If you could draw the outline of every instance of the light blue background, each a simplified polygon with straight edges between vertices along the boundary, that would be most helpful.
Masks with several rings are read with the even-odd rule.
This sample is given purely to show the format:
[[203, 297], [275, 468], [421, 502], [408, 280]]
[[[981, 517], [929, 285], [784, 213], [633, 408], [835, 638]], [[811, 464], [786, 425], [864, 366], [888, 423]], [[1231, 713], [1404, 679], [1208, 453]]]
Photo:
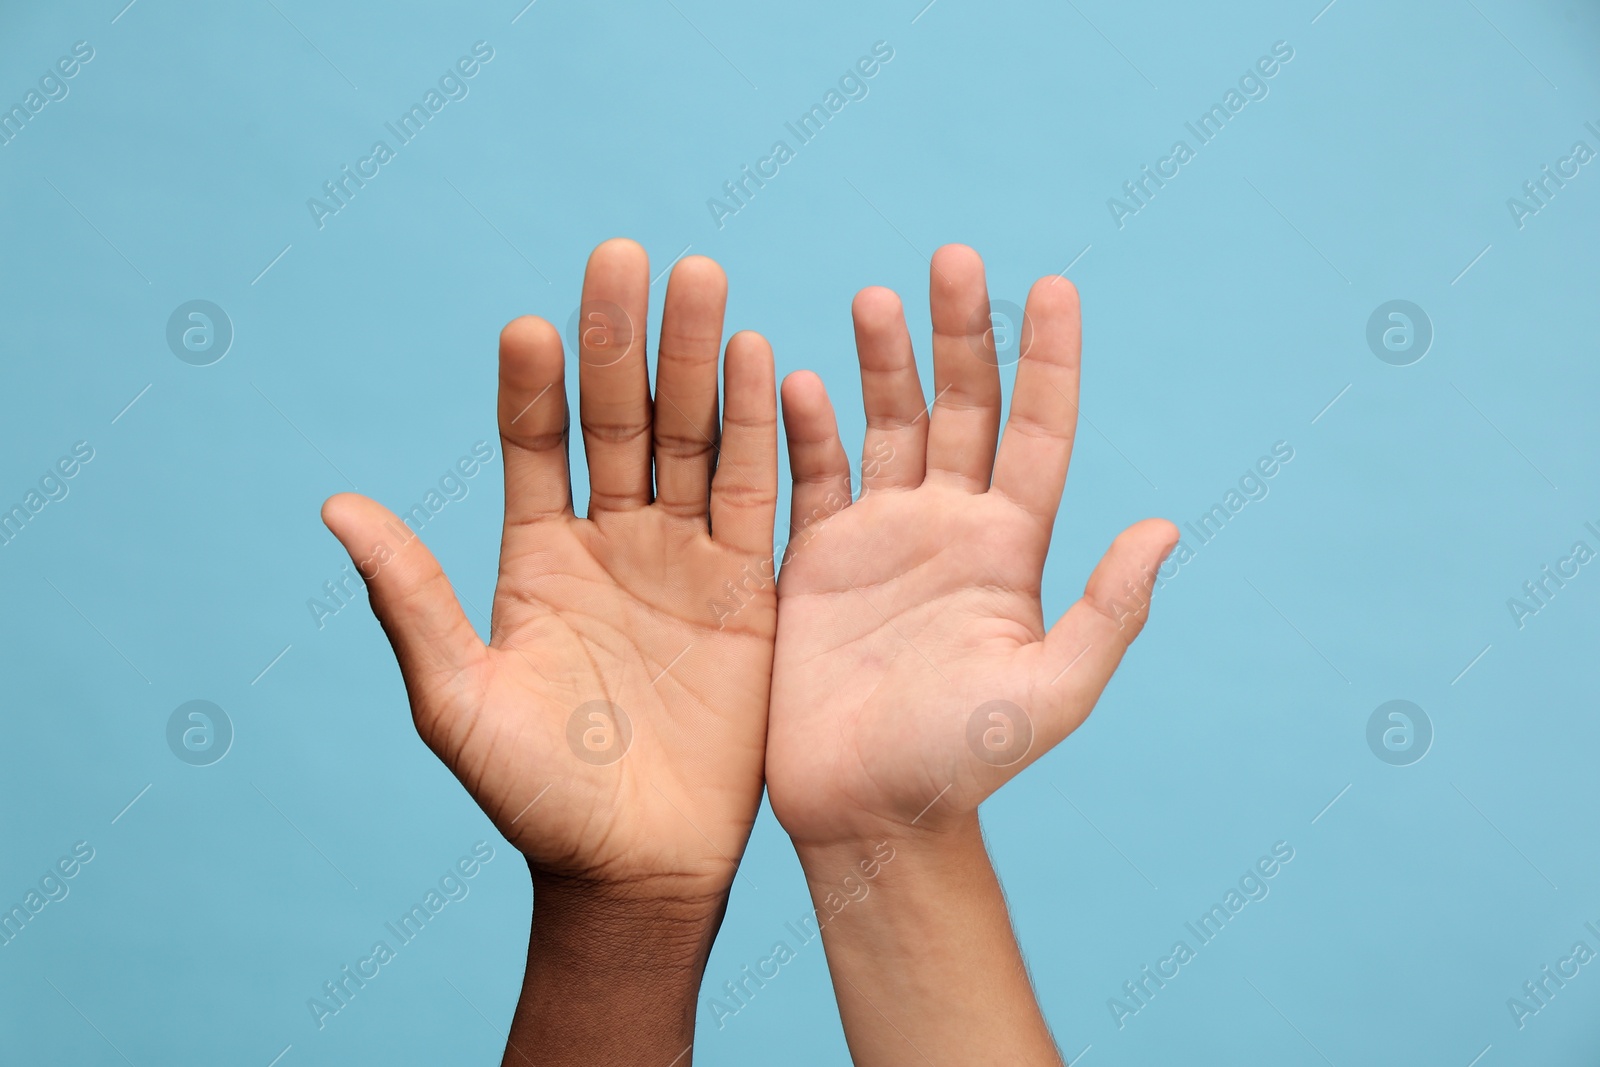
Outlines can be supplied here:
[[[1158, 596], [1154, 620], [1087, 726], [989, 802], [984, 819], [1045, 1010], [1066, 1053], [1087, 1063], [1584, 1064], [1600, 1049], [1600, 963], [1585, 969], [1519, 1031], [1505, 1003], [1600, 921], [1595, 564], [1519, 630], [1505, 603], [1600, 521], [1595, 404], [1600, 163], [1591, 164], [1519, 231], [1505, 202], [1600, 123], [1600, 11], [1593, 2], [1014, 3], [721, 5], [704, 0], [431, 4], [78, 0], [0, 7], [0, 103], [8, 107], [80, 39], [96, 56], [0, 155], [0, 504], [9, 509], [79, 439], [96, 457], [0, 554], [1, 903], [10, 905], [80, 838], [97, 856], [0, 956], [0, 1059], [37, 1064], [496, 1063], [520, 979], [531, 896], [523, 864], [414, 734], [392, 655], [363, 601], [316, 627], [305, 604], [346, 561], [316, 517], [323, 497], [349, 487], [408, 508], [477, 440], [492, 441], [495, 331], [522, 312], [568, 321], [588, 249], [616, 233], [639, 238], [660, 270], [687, 248], [719, 259], [732, 277], [729, 326], [765, 331], [784, 371], [811, 366], [828, 378], [852, 443], [862, 430], [847, 303], [867, 283], [902, 291], [926, 362], [926, 254], [952, 240], [985, 253], [994, 298], [1020, 301], [1031, 279], [1072, 266], [1087, 318], [1083, 429], [1046, 579], [1046, 616], [1066, 607], [1115, 531], [1145, 514], [1195, 520], [1281, 439], [1295, 458]], [[720, 1032], [702, 1007], [697, 1063], [831, 1063], [847, 1058], [820, 946], [810, 946]], [[809, 906], [792, 849], [764, 812], [707, 974], [708, 993], [762, 955]], [[304, 1004], [480, 838], [497, 856], [425, 933], [319, 1033]], [[318, 230], [304, 203], [480, 39], [495, 58], [343, 211]], [[1108, 1001], [1278, 840], [1296, 857], [1210, 946], [1119, 1031]], [[705, 204], [880, 39], [895, 55], [856, 100], [720, 230]], [[1122, 230], [1105, 204], [1280, 39], [1295, 58]], [[425, 532], [482, 626], [493, 583], [501, 502], [498, 459]], [[1408, 768], [1380, 763], [1364, 739], [1371, 710], [1395, 697], [1421, 704], [1437, 731], [1431, 752]], [[167, 715], [196, 697], [226, 708], [237, 736], [222, 762], [195, 769], [166, 748]], [[1437, 331], [1426, 359], [1394, 368], [1366, 348], [1367, 315], [1393, 297], [1420, 303]], [[166, 348], [168, 314], [195, 297], [226, 308], [237, 336], [222, 362], [194, 368]]]

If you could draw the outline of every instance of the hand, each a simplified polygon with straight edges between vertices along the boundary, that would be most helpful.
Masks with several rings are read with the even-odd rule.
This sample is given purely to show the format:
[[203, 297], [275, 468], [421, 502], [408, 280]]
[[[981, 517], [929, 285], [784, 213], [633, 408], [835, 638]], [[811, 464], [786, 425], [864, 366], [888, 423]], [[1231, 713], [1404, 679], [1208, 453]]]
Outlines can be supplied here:
[[791, 375], [782, 396], [794, 484], [790, 543], [780, 581], [780, 612], [766, 768], [772, 809], [796, 844], [814, 902], [853, 1059], [862, 1067], [930, 1063], [929, 1049], [951, 1063], [1059, 1066], [1063, 1061], [1038, 1008], [975, 814], [981, 801], [1082, 723], [1146, 618], [1155, 569], [1178, 538], [1171, 523], [1150, 519], [1123, 531], [1090, 577], [1084, 596], [1047, 632], [1040, 602], [1041, 576], [1068, 465], [1077, 413], [1080, 325], [1076, 290], [1062, 278], [1041, 279], [1030, 292], [1009, 424], [996, 456], [1001, 393], [982, 264], [972, 249], [949, 245], [935, 253], [930, 280], [936, 398], [926, 408], [900, 303], [889, 290], [866, 289], [856, 297], [854, 314], [867, 421], [861, 499], [850, 504], [850, 470], [825, 391], [813, 374]]
[[[370, 577], [373, 607], [394, 645], [420, 734], [538, 873], [610, 885], [714, 896], [727, 888], [759, 804], [775, 612], [772, 584], [743, 582], [743, 608], [719, 612], [714, 604], [770, 558], [776, 475], [772, 353], [760, 336], [742, 332], [729, 341], [726, 369], [727, 412], [719, 435], [717, 368], [727, 283], [715, 262], [691, 256], [673, 268], [664, 309], [657, 400], [652, 406], [645, 350], [649, 269], [642, 247], [616, 239], [596, 248], [586, 270], [580, 368], [581, 420], [592, 488], [588, 518], [575, 517], [570, 496], [563, 348], [557, 329], [538, 317], [519, 318], [501, 332], [499, 416], [505, 471], [505, 523], [489, 644], [479, 641], [436, 561], [420, 541], [395, 544], [400, 524], [384, 506], [350, 493], [325, 504], [324, 520]], [[592, 700], [620, 706], [630, 728], [611, 721], [604, 704], [577, 712]], [[374, 559], [375, 546], [386, 543], [390, 560]], [[578, 751], [568, 742], [575, 713]]]
[[760, 801], [775, 614], [771, 553], [776, 487], [776, 407], [771, 350], [756, 333], [739, 333], [728, 342], [724, 372], [726, 403], [719, 429], [717, 369], [727, 283], [715, 262], [694, 256], [677, 263], [667, 288], [653, 404], [644, 345], [650, 275], [646, 254], [635, 243], [614, 239], [594, 250], [585, 273], [579, 363], [580, 416], [591, 483], [588, 516], [576, 518], [570, 497], [564, 358], [560, 335], [542, 318], [519, 318], [501, 332], [498, 413], [505, 468], [505, 520], [489, 644], [479, 641], [434, 557], [386, 508], [364, 497], [341, 493], [324, 504], [324, 519], [367, 579], [373, 606], [400, 663], [418, 732], [530, 864], [535, 900], [528, 969], [510, 1039], [512, 1052], [536, 1046], [540, 1063], [687, 1062], [695, 991]]
[[1081, 331], [1077, 293], [1071, 283], [1055, 275], [1038, 281], [1029, 295], [1011, 412], [997, 455], [1001, 393], [982, 262], [972, 249], [949, 245], [934, 254], [930, 283], [936, 399], [926, 408], [899, 299], [889, 290], [869, 287], [858, 295], [853, 308], [867, 423], [861, 499], [850, 504], [850, 470], [825, 390], [814, 374], [796, 373], [784, 381], [783, 401], [794, 482], [790, 545], [780, 579], [780, 617], [766, 767], [772, 809], [801, 849], [944, 829], [972, 818], [980, 802], [1084, 721], [1145, 619], [1155, 570], [1178, 537], [1171, 522], [1148, 519], [1122, 532], [1089, 579], [1084, 596], [1047, 632], [1039, 598], [1042, 572], [1068, 467], [1077, 415]]

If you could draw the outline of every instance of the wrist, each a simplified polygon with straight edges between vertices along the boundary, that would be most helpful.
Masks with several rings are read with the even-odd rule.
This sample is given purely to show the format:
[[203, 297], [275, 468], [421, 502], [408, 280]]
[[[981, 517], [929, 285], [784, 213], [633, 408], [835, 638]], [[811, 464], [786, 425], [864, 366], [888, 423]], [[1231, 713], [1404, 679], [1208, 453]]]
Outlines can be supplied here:
[[696, 890], [639, 883], [620, 884], [537, 874], [533, 874], [533, 914], [530, 937], [534, 945], [558, 950], [562, 960], [581, 958], [587, 968], [642, 967], [651, 970], [668, 970], [704, 964], [726, 908], [727, 890]]
[[[832, 925], [837, 918], [847, 923], [894, 924], [915, 915], [923, 905], [938, 908], [976, 887], [990, 885], [995, 878], [976, 813], [934, 830], [885, 827], [882, 832], [869, 838], [795, 844], [819, 921]], [[881, 906], [861, 906], [869, 895], [882, 895], [884, 902]]]
[[[949, 1062], [1060, 1065], [1060, 1057], [1039, 1011], [1010, 923], [1001, 887], [988, 856], [976, 814], [968, 813], [932, 829], [881, 837], [876, 844], [834, 842], [798, 845], [852, 1054], [858, 1063], [922, 1063], [928, 1050], [939, 1049]], [[877, 860], [876, 870], [862, 866], [861, 856]]]
[[844, 875], [854, 868], [861, 871], [863, 863], [876, 858], [882, 866], [896, 868], [890, 880], [897, 882], [909, 877], [908, 871], [928, 872], [981, 859], [987, 865], [987, 855], [977, 814], [972, 812], [934, 826], [918, 827], [884, 820], [868, 829], [857, 827], [845, 836], [810, 839], [791, 838], [809, 883], [815, 884]]
[[507, 1064], [528, 1062], [535, 1051], [540, 1065], [652, 1062], [687, 1064], [693, 1039], [696, 999], [713, 940], [722, 920], [728, 895], [661, 894], [638, 884], [617, 885], [534, 874], [534, 906], [523, 989], [508, 1041]]

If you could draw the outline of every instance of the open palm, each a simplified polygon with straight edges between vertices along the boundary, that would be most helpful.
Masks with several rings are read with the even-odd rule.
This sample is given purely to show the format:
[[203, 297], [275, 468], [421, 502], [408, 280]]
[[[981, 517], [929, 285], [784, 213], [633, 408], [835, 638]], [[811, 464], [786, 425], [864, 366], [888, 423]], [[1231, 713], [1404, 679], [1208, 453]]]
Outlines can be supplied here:
[[592, 489], [587, 518], [576, 518], [571, 501], [562, 344], [556, 329], [540, 318], [517, 319], [501, 332], [498, 416], [505, 460], [506, 510], [490, 642], [480, 642], [434, 558], [379, 503], [347, 493], [328, 500], [323, 517], [360, 566], [402, 669], [417, 729], [539, 875], [713, 898], [729, 885], [759, 804], [775, 616], [770, 564], [776, 484], [776, 418], [771, 351], [758, 335], [743, 332], [729, 340], [724, 371], [726, 410], [719, 421], [717, 371], [727, 286], [719, 267], [699, 256], [674, 267], [664, 306], [654, 401], [650, 389], [645, 340], [650, 275], [645, 252], [635, 243], [614, 239], [595, 249], [585, 276], [579, 340], [580, 416]]
[[936, 396], [926, 407], [899, 299], [886, 289], [864, 289], [854, 306], [867, 423], [861, 499], [850, 504], [850, 470], [825, 391], [814, 375], [794, 374], [784, 383], [784, 411], [795, 483], [790, 547], [782, 574], [766, 776], [774, 810], [797, 844], [861, 840], [881, 832], [942, 825], [971, 813], [984, 798], [1082, 723], [1143, 623], [1155, 569], [1178, 536], [1165, 520], [1146, 520], [1121, 533], [1090, 579], [1084, 597], [1048, 630], [1040, 603], [1041, 576], [1068, 467], [1077, 412], [1080, 324], [1076, 290], [1058, 276], [1038, 281], [1029, 296], [1011, 415], [999, 447], [1001, 389], [981, 259], [971, 249], [949, 245], [934, 255], [930, 280]]

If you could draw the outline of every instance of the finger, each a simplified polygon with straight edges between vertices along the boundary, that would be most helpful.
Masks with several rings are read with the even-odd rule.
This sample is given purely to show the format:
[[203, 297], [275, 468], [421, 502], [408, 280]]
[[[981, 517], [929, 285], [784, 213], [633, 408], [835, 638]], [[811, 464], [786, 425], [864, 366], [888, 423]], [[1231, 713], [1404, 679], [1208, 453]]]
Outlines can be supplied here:
[[849, 461], [839, 437], [835, 415], [822, 381], [811, 371], [798, 371], [785, 378], [782, 388], [782, 406], [793, 485], [790, 520], [790, 541], [799, 532], [847, 506], [851, 498]]
[[1081, 342], [1080, 304], [1075, 286], [1061, 277], [1053, 276], [1036, 282], [1029, 295], [1021, 335], [1021, 356], [1004, 436], [1000, 442], [992, 487], [1042, 521], [1048, 529], [1055, 521], [1070, 461], [1078, 413]]
[[765, 558], [772, 554], [774, 519], [777, 495], [777, 418], [773, 354], [762, 335], [742, 330], [729, 341], [724, 369], [726, 408], [723, 415], [720, 453], [711, 487], [710, 508], [711, 532], [715, 539]]
[[857, 294], [852, 309], [862, 381], [863, 399], [867, 425], [862, 458], [862, 489], [866, 491], [920, 486], [925, 473], [928, 415], [900, 299], [893, 291], [880, 287], [870, 287]]
[[930, 273], [930, 308], [932, 317], [935, 396], [931, 409], [927, 451], [928, 477], [949, 480], [975, 493], [988, 489], [1000, 419], [1001, 390], [982, 260], [974, 250], [962, 245], [947, 245], [935, 252]]
[[1064, 738], [1086, 718], [1129, 647], [1146, 622], [1160, 564], [1180, 538], [1176, 526], [1163, 519], [1145, 519], [1120, 533], [1090, 576], [1083, 595], [1048, 632], [1044, 640], [1023, 650], [1034, 662], [1029, 665], [1035, 726], [1041, 739], [1040, 754]]
[[637, 243], [619, 237], [600, 244], [589, 257], [583, 286], [578, 343], [580, 386], [580, 415], [590, 482], [589, 517], [606, 510], [627, 510], [648, 504], [651, 496], [651, 409], [646, 351], [649, 274], [647, 253]]
[[570, 513], [571, 508], [567, 445], [567, 411], [564, 378], [564, 357], [559, 333], [549, 322], [529, 315], [512, 321], [500, 334], [498, 416], [505, 466], [505, 524], [510, 527]]
[[442, 569], [424, 544], [390, 510], [365, 497], [345, 492], [329, 498], [322, 507], [323, 521], [348, 552], [368, 587], [372, 609], [390, 640], [415, 709], [420, 709], [443, 691], [456, 689], [487, 661], [486, 649], [464, 614]]
[[726, 279], [719, 265], [702, 255], [682, 259], [671, 272], [664, 307], [659, 344], [653, 439], [657, 504], [674, 515], [705, 521], [717, 433], [717, 370], [727, 289]]

